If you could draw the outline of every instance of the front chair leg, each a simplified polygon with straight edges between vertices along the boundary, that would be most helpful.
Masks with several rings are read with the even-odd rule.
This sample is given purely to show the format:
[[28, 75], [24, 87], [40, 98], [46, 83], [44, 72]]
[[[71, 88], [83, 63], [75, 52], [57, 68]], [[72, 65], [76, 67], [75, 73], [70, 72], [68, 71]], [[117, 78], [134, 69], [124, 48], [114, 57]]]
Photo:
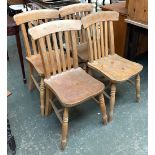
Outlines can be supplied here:
[[40, 103], [41, 115], [44, 116], [44, 109], [45, 95], [45, 88], [44, 79], [45, 78], [41, 77], [40, 88]]
[[136, 101], [139, 102], [140, 100], [140, 77], [139, 73], [136, 77]]
[[64, 108], [63, 118], [62, 127], [61, 143], [61, 149], [64, 150], [66, 146], [67, 142], [68, 128], [68, 108]]
[[103, 94], [100, 94], [99, 97], [100, 108], [102, 113], [103, 124], [107, 124], [107, 119], [106, 108]]
[[33, 68], [31, 64], [29, 64], [29, 80], [28, 87], [30, 91], [32, 91], [34, 87], [34, 83], [32, 78], [31, 75], [33, 75]]
[[111, 90], [110, 103], [110, 109], [109, 118], [109, 122], [111, 122], [113, 118], [113, 114], [115, 102], [116, 86], [115, 82], [114, 84], [113, 82], [111, 85]]

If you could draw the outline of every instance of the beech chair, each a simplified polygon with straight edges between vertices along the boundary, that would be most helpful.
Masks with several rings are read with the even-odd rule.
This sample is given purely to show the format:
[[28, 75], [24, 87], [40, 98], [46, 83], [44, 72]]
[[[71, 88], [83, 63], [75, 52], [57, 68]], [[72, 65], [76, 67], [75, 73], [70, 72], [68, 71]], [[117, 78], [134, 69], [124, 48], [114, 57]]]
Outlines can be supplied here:
[[[23, 35], [24, 43], [26, 51], [26, 58], [29, 64], [29, 83], [28, 88], [29, 86], [29, 90], [32, 90], [35, 83], [36, 88], [39, 90], [40, 94], [40, 105], [41, 115], [44, 116], [44, 112], [45, 106], [44, 107], [45, 99], [45, 93], [44, 78], [45, 76], [43, 67], [40, 54], [40, 49], [37, 42], [32, 39], [27, 32], [27, 25], [29, 29], [33, 27], [49, 21], [58, 19], [59, 17], [59, 12], [58, 10], [50, 9], [42, 9], [40, 10], [34, 10], [27, 12], [21, 13], [14, 16], [14, 21], [15, 19], [16, 24], [21, 26], [22, 33]], [[37, 77], [35, 76], [36, 74], [37, 72]], [[39, 76], [39, 80], [37, 80], [38, 78]], [[40, 83], [40, 84], [38, 83], [39, 81]]]
[[[65, 148], [67, 141], [69, 111], [70, 108], [78, 105], [91, 98], [95, 96], [99, 96], [99, 103], [102, 114], [103, 123], [106, 124], [107, 122], [106, 108], [104, 100], [103, 92], [104, 88], [104, 84], [87, 74], [82, 68], [78, 67], [78, 61], [76, 41], [76, 36], [75, 32], [81, 29], [81, 20], [62, 20], [58, 21], [55, 21], [43, 24], [28, 30], [30, 34], [34, 40], [39, 40], [40, 45], [41, 49], [41, 56], [45, 74], [45, 80], [44, 80], [46, 87], [46, 109], [51, 103], [53, 109], [56, 114], [62, 125], [61, 149]], [[58, 109], [56, 105], [53, 100], [55, 95], [61, 104], [62, 109]], [[69, 43], [71, 43], [72, 49], [72, 58], [70, 53]], [[63, 48], [64, 43], [66, 44], [66, 52]], [[69, 33], [71, 33], [71, 41], [69, 41]], [[47, 36], [51, 36], [51, 40], [47, 40]], [[47, 41], [49, 46], [46, 49], [46, 41]], [[71, 59], [73, 59], [73, 65], [71, 65]], [[56, 65], [59, 68], [56, 72]], [[61, 117], [61, 112], [63, 112], [63, 117]], [[58, 39], [55, 37], [58, 36]], [[49, 70], [52, 69], [52, 72]]]
[[[81, 20], [81, 18], [89, 14], [93, 11], [93, 5], [88, 3], [81, 3], [79, 4], [74, 4], [66, 6], [63, 7], [59, 9], [60, 15], [61, 18], [66, 19], [72, 19]], [[82, 61], [80, 62], [85, 64], [85, 68], [87, 66], [88, 58], [89, 57], [88, 54], [89, 53], [88, 50], [88, 46], [87, 42], [86, 33], [84, 29], [83, 28], [78, 32], [76, 32], [76, 37], [78, 38], [77, 41], [78, 56], [80, 59]]]
[[[115, 103], [116, 83], [127, 81], [134, 76], [136, 77], [136, 99], [138, 103], [140, 99], [140, 76], [139, 74], [142, 70], [143, 66], [137, 63], [128, 60], [122, 57], [121, 57], [115, 53], [114, 41], [113, 22], [114, 21], [118, 21], [119, 15], [117, 12], [111, 11], [107, 11], [105, 12], [100, 12], [92, 14], [82, 18], [82, 22], [83, 26], [87, 31], [89, 46], [90, 55], [89, 59], [88, 66], [94, 70], [99, 72], [100, 73], [109, 80], [110, 80], [111, 91], [110, 96], [108, 96], [110, 99], [110, 106], [109, 121], [111, 121], [113, 117], [113, 112]], [[91, 31], [93, 32], [93, 36], [90, 35]]]

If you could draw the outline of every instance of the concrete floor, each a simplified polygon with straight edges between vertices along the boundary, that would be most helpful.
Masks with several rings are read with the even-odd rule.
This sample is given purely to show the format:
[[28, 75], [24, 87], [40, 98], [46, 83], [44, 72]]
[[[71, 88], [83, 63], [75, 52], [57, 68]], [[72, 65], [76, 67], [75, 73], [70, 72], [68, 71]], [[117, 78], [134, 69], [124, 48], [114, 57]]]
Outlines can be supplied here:
[[[61, 126], [54, 113], [47, 118], [41, 117], [39, 105], [39, 94], [37, 90], [30, 92], [27, 86], [23, 84], [21, 70], [14, 37], [8, 37], [8, 51], [10, 59], [7, 64], [8, 68], [7, 79], [8, 83], [7, 87], [13, 94], [8, 99], [8, 117], [10, 121], [12, 132], [15, 138], [17, 147], [16, 152], [17, 155], [62, 155], [60, 154], [69, 155], [139, 155], [147, 155], [148, 149], [147, 135], [148, 129], [147, 130], [148, 116], [147, 108], [148, 90], [148, 63], [147, 57], [141, 57], [136, 61], [144, 65], [144, 68], [141, 75], [141, 99], [140, 104], [135, 102], [135, 88], [128, 83], [117, 84], [116, 104], [113, 121], [106, 126], [102, 126], [100, 110], [96, 103], [92, 100], [88, 101], [84, 104], [80, 105], [75, 108], [71, 109], [69, 121], [69, 131], [68, 144], [66, 148], [63, 152], [59, 149]], [[26, 74], [28, 76], [28, 70], [27, 63], [25, 60]], [[109, 111], [109, 103], [107, 99], [106, 100], [107, 111]], [[10, 155], [10, 151], [8, 148], [8, 155]], [[23, 54], [25, 51], [23, 47]]]

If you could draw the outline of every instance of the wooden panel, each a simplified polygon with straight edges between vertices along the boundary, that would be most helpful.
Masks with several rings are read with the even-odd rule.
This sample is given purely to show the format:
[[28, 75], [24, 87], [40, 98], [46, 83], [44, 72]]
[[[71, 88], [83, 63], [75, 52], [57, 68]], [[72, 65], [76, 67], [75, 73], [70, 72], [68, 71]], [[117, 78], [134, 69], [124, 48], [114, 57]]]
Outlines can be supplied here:
[[133, 19], [134, 20], [140, 21], [146, 23], [148, 23], [148, 0], [135, 0], [137, 1], [133, 0], [129, 0], [128, 9], [128, 14], [129, 18]]
[[119, 20], [118, 22], [114, 22], [114, 35], [115, 49], [115, 53], [116, 53], [121, 56], [124, 57], [125, 41], [126, 35], [127, 25], [124, 21], [125, 18], [126, 20], [126, 16], [122, 15], [120, 15]]

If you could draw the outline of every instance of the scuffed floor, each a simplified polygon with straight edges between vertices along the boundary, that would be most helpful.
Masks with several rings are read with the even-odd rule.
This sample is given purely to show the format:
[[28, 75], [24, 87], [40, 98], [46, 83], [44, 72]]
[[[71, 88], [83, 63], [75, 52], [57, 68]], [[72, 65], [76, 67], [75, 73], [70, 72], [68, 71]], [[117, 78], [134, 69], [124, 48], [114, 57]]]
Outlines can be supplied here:
[[[141, 75], [141, 99], [140, 104], [135, 102], [135, 88], [128, 83], [117, 84], [117, 88], [116, 103], [113, 121], [106, 126], [103, 126], [101, 122], [101, 116], [99, 106], [92, 100], [88, 101], [84, 104], [78, 106], [70, 110], [69, 125], [69, 131], [68, 144], [66, 148], [63, 152], [59, 149], [61, 126], [54, 113], [46, 118], [41, 117], [39, 106], [39, 94], [36, 88], [31, 93], [28, 89], [27, 85], [23, 85], [21, 70], [14, 37], [8, 37], [8, 53], [11, 60], [7, 63], [8, 67], [7, 81], [8, 81], [7, 89], [13, 93], [8, 99], [8, 117], [10, 121], [12, 132], [15, 138], [17, 147], [16, 152], [17, 155], [92, 155], [147, 155], [147, 124], [148, 114], [147, 110], [148, 86], [148, 63], [147, 57], [142, 57], [136, 60], [145, 66]], [[26, 60], [25, 62], [26, 73], [28, 79], [28, 68]], [[107, 99], [106, 100], [107, 111], [109, 111], [109, 103]], [[10, 151], [8, 148], [8, 155], [10, 155]], [[22, 52], [25, 53], [24, 47]]]

